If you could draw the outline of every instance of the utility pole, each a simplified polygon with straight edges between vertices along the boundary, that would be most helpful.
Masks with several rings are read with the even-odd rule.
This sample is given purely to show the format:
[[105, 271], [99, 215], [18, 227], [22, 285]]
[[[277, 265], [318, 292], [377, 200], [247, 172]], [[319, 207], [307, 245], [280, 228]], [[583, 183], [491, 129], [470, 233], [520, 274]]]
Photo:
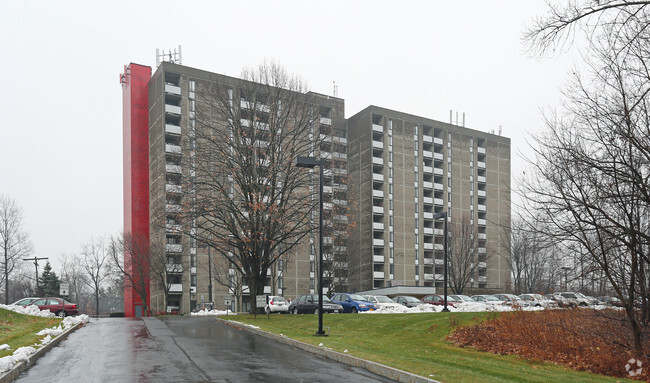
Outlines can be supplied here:
[[38, 275], [38, 261], [41, 260], [50, 259], [46, 257], [33, 257], [35, 258], [22, 259], [25, 261], [33, 261], [35, 266], [35, 270], [36, 274], [35, 273], [36, 279], [36, 290], [35, 294], [38, 295], [39, 295]]

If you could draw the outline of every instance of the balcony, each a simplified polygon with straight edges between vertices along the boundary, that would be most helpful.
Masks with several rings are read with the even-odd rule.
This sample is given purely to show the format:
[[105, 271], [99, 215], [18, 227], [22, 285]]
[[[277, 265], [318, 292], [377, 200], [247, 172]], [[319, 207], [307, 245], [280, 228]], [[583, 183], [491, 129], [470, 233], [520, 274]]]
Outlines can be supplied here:
[[478, 264], [478, 268], [481, 269], [486, 269], [487, 267], [487, 263], [485, 262], [479, 262]]
[[380, 206], [373, 206], [373, 213], [376, 214], [384, 214], [384, 207]]
[[444, 274], [435, 274], [435, 280], [439, 281], [443, 281], [444, 279]]
[[323, 205], [323, 209], [326, 210], [332, 210], [333, 205], [334, 204], [325, 202], [321, 205]]
[[384, 223], [378, 222], [373, 222], [373, 226], [372, 224], [373, 230], [381, 230], [383, 231], [385, 227]]
[[423, 158], [426, 158], [431, 159], [433, 157], [433, 153], [432, 152], [427, 150], [423, 150], [422, 152]]
[[165, 167], [166, 172], [169, 173], [181, 174], [181, 166], [179, 165], [170, 164], [166, 164]]
[[429, 166], [423, 166], [423, 173], [428, 174], [433, 174], [433, 167]]
[[179, 106], [167, 104], [165, 104], [165, 113], [167, 113], [177, 115], [181, 115], [181, 107]]
[[382, 165], [383, 167], [384, 163], [383, 158], [377, 157], [373, 157], [372, 160], [373, 164], [380, 165]]
[[384, 176], [381, 174], [373, 173], [373, 181], [378, 181], [383, 182], [384, 180]]
[[384, 240], [382, 239], [373, 239], [373, 246], [382, 247], [384, 246]]
[[433, 204], [433, 198], [431, 197], [423, 197], [423, 203], [425, 204], [429, 204], [427, 205]]
[[444, 250], [444, 246], [443, 244], [439, 244], [438, 243], [434, 244], [434, 246], [435, 250], [442, 251]]
[[478, 196], [481, 197], [486, 197], [486, 191], [482, 190], [478, 190], [477, 193]]
[[443, 191], [444, 187], [442, 183], [434, 183], [434, 190], [439, 191]]
[[182, 225], [176, 224], [171, 224], [167, 223], [166, 226], [166, 231], [167, 233], [180, 234], [182, 233]]
[[166, 153], [173, 154], [181, 154], [181, 147], [177, 145], [170, 144], [166, 144], [165, 147], [165, 149]]
[[182, 187], [181, 185], [171, 184], [166, 184], [165, 187], [166, 192], [173, 193], [178, 193], [176, 194], [182, 193]]
[[384, 255], [373, 255], [373, 261], [376, 263], [383, 263], [385, 262], [385, 258]]
[[444, 230], [442, 229], [434, 229], [434, 234], [437, 235], [444, 235]]
[[434, 259], [432, 258], [424, 258], [424, 265], [433, 265], [434, 263]]
[[443, 169], [441, 168], [434, 168], [434, 173], [435, 175], [439, 175], [442, 176], [443, 174]]
[[478, 233], [478, 239], [485, 240], [487, 239], [487, 237], [486, 233]]
[[384, 196], [384, 192], [381, 190], [373, 190], [372, 195], [374, 197], [379, 198], [383, 198]]
[[444, 259], [435, 259], [435, 265], [438, 266], [444, 266]]
[[182, 264], [172, 264], [168, 263], [167, 265], [166, 263], [166, 271], [171, 274], [174, 273], [182, 273]]
[[166, 124], [165, 127], [165, 132], [169, 134], [180, 135], [181, 133], [181, 127], [176, 125]]
[[180, 244], [166, 244], [166, 251], [170, 253], [181, 253], [182, 251], [182, 245]]
[[424, 276], [424, 280], [427, 281], [434, 281], [434, 274], [425, 273]]
[[431, 212], [424, 212], [423, 214], [423, 218], [426, 219], [431, 220], [433, 219], [433, 215], [435, 215]]
[[169, 293], [172, 294], [181, 294], [183, 293], [182, 284], [170, 284], [169, 287]]
[[383, 133], [384, 131], [384, 130], [383, 126], [375, 124], [373, 124], [372, 127], [373, 132]]
[[166, 204], [166, 208], [165, 211], [167, 212], [176, 213], [180, 213], [181, 211], [181, 207], [180, 205], [170, 204]]
[[477, 206], [477, 210], [483, 212], [487, 211], [486, 210], [486, 205], [482, 204], [478, 204]]
[[482, 161], [477, 161], [477, 167], [480, 169], [485, 169], [486, 167], [486, 163]]
[[487, 281], [487, 276], [479, 276], [478, 279], [479, 283], [486, 283]]
[[482, 147], [477, 147], [477, 153], [480, 154], [486, 154], [486, 149]]
[[442, 153], [434, 152], [433, 158], [435, 159], [433, 160], [437, 160], [442, 161], [444, 158]]
[[379, 141], [372, 140], [372, 147], [378, 149], [383, 149], [384, 147], [384, 146], [383, 142]]
[[480, 183], [486, 183], [486, 177], [484, 176], [477, 176], [477, 181]]
[[434, 231], [434, 230], [435, 229], [426, 227], [424, 228], [423, 229], [423, 233], [426, 235], [433, 235]]
[[484, 247], [479, 247], [478, 250], [478, 254], [481, 255], [486, 254], [486, 248]]
[[435, 198], [434, 200], [434, 204], [437, 206], [443, 206], [444, 204], [444, 200], [441, 198]]
[[433, 184], [432, 182], [424, 181], [423, 184], [423, 188], [426, 189], [433, 189]]
[[427, 250], [433, 250], [434, 248], [434, 244], [432, 243], [424, 243], [424, 249]]
[[[251, 109], [255, 106], [253, 102], [250, 102], [246, 100], [242, 99], [240, 104], [241, 108], [246, 109]], [[256, 106], [256, 110], [268, 113], [270, 111], [270, 107], [267, 105], [263, 105], [265, 104], [258, 103]]]
[[327, 125], [331, 125], [331, 119], [326, 117], [321, 116], [320, 119], [320, 124]]
[[477, 222], [479, 226], [486, 226], [487, 222], [487, 220], [485, 219], [478, 219]]
[[384, 275], [385, 275], [383, 271], [373, 271], [373, 278], [378, 279], [384, 279]]
[[438, 146], [442, 146], [444, 144], [443, 139], [438, 137], [434, 137], [434, 142], [433, 140], [434, 145]]
[[180, 96], [181, 94], [181, 88], [178, 86], [170, 84], [165, 84], [165, 93]]

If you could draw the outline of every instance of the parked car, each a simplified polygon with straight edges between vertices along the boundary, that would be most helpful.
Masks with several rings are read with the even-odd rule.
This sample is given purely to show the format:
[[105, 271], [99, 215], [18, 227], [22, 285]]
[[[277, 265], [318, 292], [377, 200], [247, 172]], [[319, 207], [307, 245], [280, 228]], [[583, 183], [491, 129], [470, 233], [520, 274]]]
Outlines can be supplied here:
[[40, 299], [37, 297], [28, 297], [19, 300], [11, 304], [12, 305], [20, 306], [25, 307], [27, 306], [36, 300]]
[[590, 305], [590, 301], [583, 295], [581, 293], [575, 292], [563, 292], [559, 294], [575, 304], [577, 306], [584, 307]]
[[475, 302], [469, 296], [465, 295], [449, 295], [449, 297], [451, 297], [457, 301], [460, 302]]
[[518, 296], [524, 301], [530, 304], [531, 307], [542, 307], [547, 308], [552, 306], [553, 305], [552, 301], [548, 300], [543, 296], [539, 294], [522, 294]]
[[575, 303], [571, 302], [567, 299], [561, 295], [557, 294], [544, 294], [544, 297], [549, 300], [554, 301], [557, 305], [558, 307], [563, 308], [571, 308], [576, 307]]
[[523, 301], [522, 299], [517, 296], [513, 294], [494, 294], [495, 297], [504, 302], [503, 304], [505, 305], [519, 307], [528, 307], [530, 306], [528, 302]]
[[77, 305], [69, 302], [61, 298], [49, 297], [47, 298], [40, 298], [32, 302], [29, 306], [38, 306], [41, 311], [48, 310], [53, 313], [60, 317], [75, 315], [79, 315], [79, 311]]
[[289, 304], [285, 301], [284, 297], [278, 296], [268, 296], [268, 302], [266, 306], [265, 310], [267, 314], [274, 313], [289, 313]]
[[623, 307], [623, 303], [622, 302], [619, 298], [610, 296], [601, 296], [597, 298], [604, 303], [606, 305], [619, 307]]
[[[431, 294], [422, 298], [421, 301], [424, 303], [439, 306], [444, 306], [444, 296], [443, 296], [436, 294]], [[462, 302], [455, 301], [457, 300], [448, 295], [447, 298], [447, 306], [450, 306], [455, 308], [457, 304]]]
[[397, 296], [392, 299], [397, 303], [401, 304], [407, 307], [417, 307], [417, 306], [425, 304], [426, 303], [424, 303], [418, 299], [412, 296], [400, 295], [402, 296]]
[[334, 295], [331, 300], [334, 303], [340, 304], [343, 308], [343, 313], [357, 313], [360, 311], [364, 311], [375, 310], [376, 308], [374, 304], [366, 300], [363, 296], [356, 294], [343, 293], [339, 293]]
[[369, 302], [375, 305], [376, 308], [379, 309], [396, 308], [395, 307], [399, 308], [403, 307], [402, 305], [397, 303], [390, 298], [386, 296], [363, 295], [363, 297]]
[[[289, 312], [293, 314], [310, 314], [312, 313], [317, 314], [319, 305], [318, 294], [305, 294], [292, 301], [289, 307]], [[343, 311], [343, 307], [341, 305], [333, 303], [326, 295], [323, 295], [323, 304], [322, 302], [323, 313], [339, 313]]]
[[487, 305], [501, 305], [505, 302], [501, 300], [500, 300], [496, 297], [492, 295], [475, 295], [471, 297], [473, 301], [486, 304]]

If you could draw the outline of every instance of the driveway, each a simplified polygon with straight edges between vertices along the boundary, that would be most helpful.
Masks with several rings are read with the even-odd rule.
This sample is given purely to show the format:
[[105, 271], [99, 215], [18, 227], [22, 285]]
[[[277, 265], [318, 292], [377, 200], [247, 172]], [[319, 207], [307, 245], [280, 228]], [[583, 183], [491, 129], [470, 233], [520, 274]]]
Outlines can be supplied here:
[[387, 382], [392, 381], [362, 369], [349, 366], [281, 344], [277, 342], [226, 326], [209, 317], [167, 317], [142, 319], [122, 318], [96, 319], [77, 331], [51, 350], [30, 369], [20, 375], [16, 382], [108, 382], [333, 382]]

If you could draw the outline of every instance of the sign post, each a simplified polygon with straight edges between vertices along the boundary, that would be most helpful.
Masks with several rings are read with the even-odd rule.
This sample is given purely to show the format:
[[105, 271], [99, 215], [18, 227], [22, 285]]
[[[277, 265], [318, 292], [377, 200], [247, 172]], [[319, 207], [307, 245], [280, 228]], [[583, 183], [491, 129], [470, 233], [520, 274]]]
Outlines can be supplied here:
[[224, 303], [226, 307], [226, 315], [228, 315], [228, 310], [231, 305], [232, 297], [231, 295], [225, 295], [224, 298]]
[[67, 297], [69, 294], [69, 283], [67, 282], [61, 282], [60, 285], [60, 291], [59, 293], [62, 297], [65, 296]]

